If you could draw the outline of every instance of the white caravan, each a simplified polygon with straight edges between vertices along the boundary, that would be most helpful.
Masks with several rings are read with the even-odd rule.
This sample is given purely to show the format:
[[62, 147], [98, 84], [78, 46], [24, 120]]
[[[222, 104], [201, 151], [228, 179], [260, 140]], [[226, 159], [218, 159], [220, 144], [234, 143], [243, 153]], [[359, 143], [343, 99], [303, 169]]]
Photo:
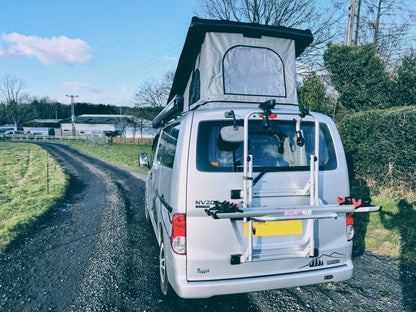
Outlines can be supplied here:
[[380, 207], [370, 206], [368, 201], [349, 199], [349, 184], [346, 161], [341, 141], [334, 122], [324, 115], [299, 110], [296, 89], [296, 59], [313, 40], [311, 31], [270, 26], [193, 18], [178, 65], [167, 107], [153, 120], [153, 127], [161, 130], [154, 142], [146, 185], [146, 219], [153, 226], [160, 249], [160, 280], [162, 292], [166, 295], [171, 288], [182, 298], [197, 298], [346, 280], [352, 276], [353, 266], [351, 259], [353, 230], [352, 212], [378, 211]]

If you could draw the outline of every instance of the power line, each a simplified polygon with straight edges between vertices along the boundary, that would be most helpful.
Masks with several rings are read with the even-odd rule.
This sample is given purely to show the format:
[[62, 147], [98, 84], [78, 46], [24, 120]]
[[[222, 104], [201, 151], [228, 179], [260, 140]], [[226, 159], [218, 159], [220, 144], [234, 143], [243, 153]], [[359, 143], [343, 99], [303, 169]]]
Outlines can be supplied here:
[[101, 86], [105, 88], [113, 85], [119, 83], [128, 79], [134, 75], [139, 71], [156, 65], [160, 58], [168, 53], [177, 52], [180, 44], [177, 45], [166, 50], [152, 57], [125, 70], [102, 82]]

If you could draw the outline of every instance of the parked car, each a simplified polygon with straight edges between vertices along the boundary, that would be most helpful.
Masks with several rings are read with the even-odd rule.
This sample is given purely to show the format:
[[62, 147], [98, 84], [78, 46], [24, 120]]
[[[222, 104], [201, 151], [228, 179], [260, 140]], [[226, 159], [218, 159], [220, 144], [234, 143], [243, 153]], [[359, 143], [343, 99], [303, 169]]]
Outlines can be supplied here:
[[23, 131], [23, 127], [20, 125], [2, 125], [4, 126], [0, 126], [0, 139], [5, 139], [7, 135], [13, 134], [13, 131]]
[[4, 133], [6, 135], [22, 135], [26, 133], [22, 130], [9, 130]]
[[40, 136], [54, 136], [55, 134], [55, 129], [53, 128], [31, 128], [27, 134], [29, 135]]

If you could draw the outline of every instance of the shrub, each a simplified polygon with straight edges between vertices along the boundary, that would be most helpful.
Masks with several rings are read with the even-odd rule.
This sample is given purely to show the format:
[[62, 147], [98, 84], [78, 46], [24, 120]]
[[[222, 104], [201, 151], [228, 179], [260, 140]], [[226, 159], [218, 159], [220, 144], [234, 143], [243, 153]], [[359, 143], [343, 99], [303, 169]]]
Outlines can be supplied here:
[[379, 188], [390, 188], [405, 192], [408, 190], [416, 190], [416, 106], [408, 106], [410, 107], [396, 108], [385, 110], [374, 110], [347, 115], [340, 121], [339, 126], [340, 133], [348, 160], [351, 180], [355, 180], [364, 179], [369, 186]]
[[340, 45], [329, 45], [323, 56], [326, 69], [331, 73], [331, 82], [335, 89], [340, 95], [338, 101], [344, 107], [356, 111], [360, 111], [374, 109], [379, 109], [391, 107], [396, 105], [393, 98], [393, 82], [385, 71], [383, 62], [374, 52], [371, 46], [356, 47]]

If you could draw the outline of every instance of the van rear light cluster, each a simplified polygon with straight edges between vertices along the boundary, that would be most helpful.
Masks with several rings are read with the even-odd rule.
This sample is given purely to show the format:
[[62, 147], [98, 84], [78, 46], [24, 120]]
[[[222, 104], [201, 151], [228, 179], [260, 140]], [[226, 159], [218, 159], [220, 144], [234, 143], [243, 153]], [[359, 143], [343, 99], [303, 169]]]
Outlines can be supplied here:
[[185, 255], [186, 253], [186, 215], [182, 213], [177, 213], [173, 215], [172, 222], [171, 242], [171, 246], [174, 252], [181, 255]]
[[346, 225], [346, 229], [347, 239], [349, 241], [353, 239], [354, 235], [354, 230], [353, 223], [354, 225], [353, 218], [353, 213], [351, 212], [352, 213], [347, 213]]

